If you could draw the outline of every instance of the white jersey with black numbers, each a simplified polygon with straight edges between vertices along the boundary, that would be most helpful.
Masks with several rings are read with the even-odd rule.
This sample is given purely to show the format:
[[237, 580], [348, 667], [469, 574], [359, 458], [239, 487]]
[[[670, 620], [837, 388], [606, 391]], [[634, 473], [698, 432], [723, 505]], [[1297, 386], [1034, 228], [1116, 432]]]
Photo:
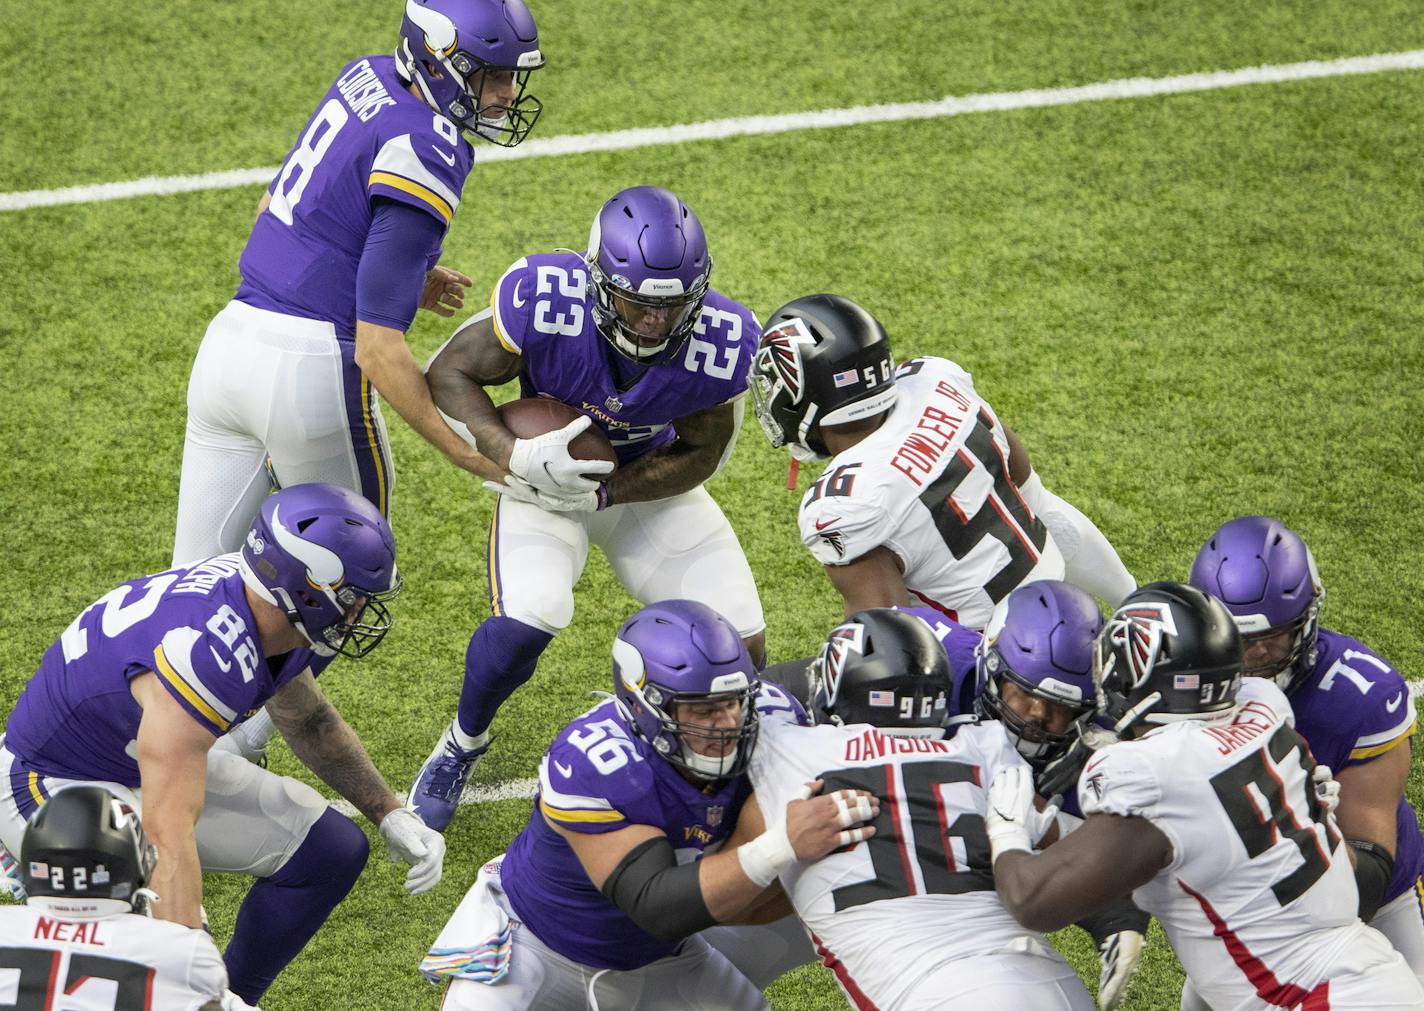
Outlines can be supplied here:
[[824, 793], [846, 788], [870, 791], [882, 800], [874, 837], [811, 863], [796, 863], [779, 878], [826, 965], [832, 970], [855, 1007], [898, 1008], [925, 990], [921, 984], [948, 963], [966, 957], [1012, 951], [1048, 951], [1042, 937], [1021, 927], [1003, 907], [994, 889], [984, 817], [987, 788], [998, 768], [1023, 764], [997, 721], [965, 727], [950, 741], [894, 737], [867, 725], [802, 727], [764, 722], [749, 771], [761, 811], [769, 821], [810, 781], [822, 779]]
[[8, 994], [13, 1003], [4, 1006], [49, 1008], [48, 995], [63, 994], [64, 1011], [193, 1011], [221, 998], [227, 987], [227, 970], [209, 934], [171, 922], [128, 913], [87, 920], [66, 919], [34, 906], [7, 906], [0, 909], [0, 994]]
[[926, 356], [902, 364], [896, 374], [896, 402], [887, 419], [873, 434], [833, 458], [802, 500], [799, 515], [800, 536], [819, 562], [828, 565], [848, 564], [881, 545], [893, 551], [902, 564], [905, 584], [915, 598], [976, 630], [986, 625], [996, 603], [1025, 581], [1063, 577], [1064, 559], [1043, 523], [1030, 511], [1010, 477], [1008, 433], [988, 404], [975, 393], [970, 375], [951, 360]]
[[1294, 717], [1284, 694], [1266, 678], [1245, 679], [1234, 715], [1218, 721], [1184, 721], [1153, 730], [1142, 739], [1109, 744], [1089, 762], [1079, 782], [1079, 796], [1085, 817], [1103, 813], [1146, 818], [1165, 835], [1172, 847], [1172, 862], [1133, 894], [1137, 903], [1159, 919], [1195, 990], [1216, 1011], [1293, 1007], [1325, 1008], [1331, 980], [1357, 979], [1393, 953], [1357, 917], [1358, 895], [1346, 845], [1332, 819], [1327, 819], [1316, 799], [1310, 777], [1315, 762], [1293, 727]]

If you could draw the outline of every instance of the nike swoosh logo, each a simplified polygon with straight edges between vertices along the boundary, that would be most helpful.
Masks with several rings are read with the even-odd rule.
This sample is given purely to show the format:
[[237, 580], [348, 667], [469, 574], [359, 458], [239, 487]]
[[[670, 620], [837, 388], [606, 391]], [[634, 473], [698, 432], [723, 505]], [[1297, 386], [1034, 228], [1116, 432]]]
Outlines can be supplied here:
[[511, 300], [514, 308], [518, 309], [523, 308], [527, 300], [520, 297], [518, 283], [511, 295]]
[[453, 153], [448, 155], [437, 147], [432, 146], [432, 150], [451, 167], [453, 167], [455, 163], [455, 157]]
[[224, 672], [230, 670], [231, 664], [230, 662], [225, 662], [213, 646], [210, 645], [209, 649], [217, 663]]
[[839, 521], [841, 517], [836, 517], [822, 522], [817, 520], [814, 524], [816, 531], [820, 531], [833, 524]]
[[1385, 706], [1386, 711], [1391, 713], [1397, 710], [1403, 701], [1404, 696], [1404, 692], [1401, 691], [1394, 699], [1386, 703]]
[[565, 778], [571, 777], [572, 773], [572, 768], [556, 761], [555, 761], [554, 765]]

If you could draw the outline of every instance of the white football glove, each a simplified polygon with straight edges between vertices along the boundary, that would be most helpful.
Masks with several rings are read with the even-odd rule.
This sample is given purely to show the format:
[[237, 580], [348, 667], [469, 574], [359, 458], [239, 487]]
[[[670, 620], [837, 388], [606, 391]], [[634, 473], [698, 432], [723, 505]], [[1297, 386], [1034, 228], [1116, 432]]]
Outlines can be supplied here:
[[563, 428], [529, 439], [516, 439], [510, 458], [508, 468], [513, 474], [541, 491], [561, 496], [596, 491], [599, 481], [588, 474], [601, 476], [610, 473], [616, 467], [612, 462], [574, 459], [569, 453], [568, 444], [592, 424], [592, 419], [585, 415], [571, 422]]
[[1134, 930], [1125, 930], [1110, 935], [1099, 945], [1100, 972], [1098, 1002], [1101, 1011], [1111, 1011], [1121, 1002], [1142, 955], [1145, 943], [1144, 935]]
[[258, 1007], [248, 1004], [240, 997], [229, 990], [225, 990], [220, 1000], [221, 1011], [261, 1011]]
[[1340, 784], [1333, 777], [1332, 769], [1323, 765], [1316, 765], [1312, 773], [1312, 779], [1315, 796], [1327, 816], [1333, 816], [1339, 806]]
[[573, 493], [551, 493], [540, 490], [517, 476], [511, 474], [501, 483], [484, 481], [483, 488], [518, 501], [525, 502], [550, 512], [584, 512], [597, 511], [600, 507], [600, 497], [597, 490]]
[[1000, 854], [1015, 851], [1031, 851], [1033, 844], [1043, 837], [1055, 823], [1058, 807], [1051, 804], [1042, 811], [1037, 810], [1034, 803], [1035, 791], [1031, 769], [1023, 765], [1001, 768], [992, 781], [987, 798], [986, 824], [991, 848], [991, 861], [996, 861]]
[[403, 885], [409, 894], [418, 895], [430, 890], [439, 882], [442, 876], [446, 844], [442, 835], [426, 825], [414, 811], [408, 808], [399, 808], [387, 814], [379, 824], [379, 830], [393, 861], [402, 861], [412, 865]]

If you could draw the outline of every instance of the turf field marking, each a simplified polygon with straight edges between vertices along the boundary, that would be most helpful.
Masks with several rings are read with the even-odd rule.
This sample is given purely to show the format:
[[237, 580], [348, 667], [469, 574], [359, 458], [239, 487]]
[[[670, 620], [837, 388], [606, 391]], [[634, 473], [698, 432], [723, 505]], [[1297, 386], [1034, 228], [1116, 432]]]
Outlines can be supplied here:
[[[532, 139], [513, 149], [493, 147], [480, 151], [479, 161], [495, 162], [634, 149], [763, 134], [771, 134], [1084, 103], [1159, 96], [1310, 79], [1424, 69], [1424, 49], [1404, 52], [1199, 73], [1157, 78], [1131, 78], [1073, 87], [953, 96], [932, 102], [902, 103], [715, 120], [698, 123]], [[121, 182], [28, 191], [0, 193], [0, 212], [48, 206], [90, 203], [130, 198], [269, 184], [278, 166], [180, 176], [150, 177]]]

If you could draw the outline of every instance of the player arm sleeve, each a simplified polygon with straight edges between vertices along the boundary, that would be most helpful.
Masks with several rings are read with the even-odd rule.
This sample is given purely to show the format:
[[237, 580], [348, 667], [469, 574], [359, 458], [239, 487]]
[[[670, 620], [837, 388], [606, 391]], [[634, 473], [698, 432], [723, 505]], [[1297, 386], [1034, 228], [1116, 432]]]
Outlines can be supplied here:
[[423, 285], [427, 260], [443, 236], [444, 225], [434, 217], [412, 206], [385, 199], [375, 199], [373, 203], [373, 219], [358, 267], [356, 281], [357, 320], [403, 331], [408, 329], [414, 317]]
[[1137, 584], [1111, 544], [1091, 519], [1070, 503], [1046, 489], [1035, 470], [1018, 490], [1022, 499], [1050, 531], [1064, 558], [1066, 579], [1098, 597], [1115, 605], [1136, 588]]
[[1395, 859], [1382, 847], [1368, 841], [1349, 839], [1348, 843], [1356, 852], [1355, 876], [1359, 897], [1359, 918], [1367, 923], [1374, 918], [1383, 902], [1394, 871]]
[[698, 862], [678, 865], [671, 843], [665, 836], [648, 840], [630, 850], [602, 884], [602, 893], [647, 933], [664, 942], [675, 942], [716, 923], [703, 899]]

